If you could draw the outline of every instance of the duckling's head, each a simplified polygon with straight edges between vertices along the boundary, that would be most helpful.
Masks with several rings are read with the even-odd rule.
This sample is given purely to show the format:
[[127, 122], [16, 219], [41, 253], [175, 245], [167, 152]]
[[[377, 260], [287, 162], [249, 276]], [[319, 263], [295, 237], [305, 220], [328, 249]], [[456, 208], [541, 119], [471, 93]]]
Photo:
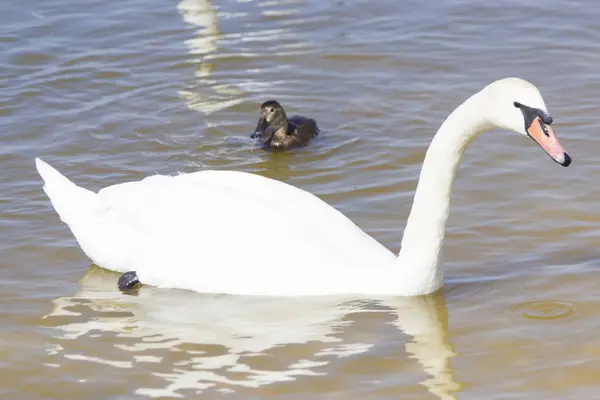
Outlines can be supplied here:
[[283, 128], [286, 132], [288, 127], [288, 122], [286, 113], [282, 106], [276, 100], [270, 100], [265, 102], [261, 105], [258, 123], [254, 133], [250, 136], [253, 138], [260, 137], [264, 144], [268, 144], [272, 138], [274, 133]]

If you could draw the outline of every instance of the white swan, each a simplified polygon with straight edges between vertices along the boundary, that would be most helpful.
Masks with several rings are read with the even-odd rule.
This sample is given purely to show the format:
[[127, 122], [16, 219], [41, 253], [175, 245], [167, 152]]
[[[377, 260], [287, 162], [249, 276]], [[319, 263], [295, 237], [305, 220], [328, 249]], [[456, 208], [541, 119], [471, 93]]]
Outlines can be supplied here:
[[[360, 295], [419, 295], [434, 292], [444, 284], [441, 253], [452, 185], [461, 156], [472, 139], [482, 132], [497, 127], [512, 130], [531, 137], [559, 164], [567, 167], [572, 161], [559, 142], [550, 126], [552, 119], [538, 90], [528, 82], [514, 77], [492, 83], [465, 101], [447, 118], [433, 139], [426, 154], [398, 257], [365, 233], [341, 213], [310, 193], [278, 181], [248, 173], [229, 171], [204, 171], [175, 176], [152, 176], [139, 181], [110, 186], [95, 193], [77, 186], [40, 159], [36, 159], [37, 168], [45, 183], [44, 188], [58, 214], [71, 230], [85, 254], [97, 265], [119, 272], [136, 271], [142, 283], [162, 287], [188, 289], [200, 292], [257, 295], [291, 296], [355, 294]], [[266, 243], [258, 247], [253, 238], [265, 238]]]

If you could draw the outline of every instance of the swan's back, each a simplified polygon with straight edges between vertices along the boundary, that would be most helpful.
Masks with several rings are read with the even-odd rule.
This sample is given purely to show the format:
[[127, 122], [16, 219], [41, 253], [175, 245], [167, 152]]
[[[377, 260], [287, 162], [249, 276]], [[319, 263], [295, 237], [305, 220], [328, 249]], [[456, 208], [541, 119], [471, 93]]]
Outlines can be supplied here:
[[[162, 287], [171, 287], [218, 293], [288, 295], [349, 293], [356, 284], [357, 291], [365, 289], [365, 280], [378, 275], [374, 270], [384, 266], [393, 267], [394, 255], [361, 230], [345, 216], [312, 194], [281, 182], [253, 174], [231, 171], [202, 171], [174, 176], [151, 176], [140, 181], [114, 185], [101, 190], [97, 195], [97, 206], [93, 213], [95, 223], [69, 225], [85, 253], [100, 266], [120, 272], [135, 270], [142, 282]], [[381, 287], [381, 275], [373, 284]]]

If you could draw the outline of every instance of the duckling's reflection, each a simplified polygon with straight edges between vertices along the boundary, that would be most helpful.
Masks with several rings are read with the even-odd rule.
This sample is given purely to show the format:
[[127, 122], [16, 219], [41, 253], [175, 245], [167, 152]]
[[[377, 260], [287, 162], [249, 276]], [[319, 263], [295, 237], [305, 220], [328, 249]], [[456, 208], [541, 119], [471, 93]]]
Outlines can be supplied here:
[[[443, 399], [454, 398], [452, 393], [461, 388], [454, 380], [448, 359], [455, 355], [447, 341], [447, 313], [443, 293], [413, 298], [386, 298], [370, 301], [336, 297], [298, 298], [245, 297], [222, 295], [204, 295], [191, 292], [143, 287], [138, 296], [127, 296], [116, 290], [116, 274], [92, 266], [82, 280], [82, 290], [69, 297], [55, 299], [54, 310], [46, 317], [46, 325], [56, 329], [56, 349], [50, 350], [51, 364], [58, 365], [72, 359], [92, 361], [122, 368], [148, 369], [148, 375], [161, 377], [151, 384], [154, 389], [139, 389], [137, 393], [155, 396], [172, 395], [186, 389], [202, 390], [210, 387], [230, 391], [250, 387], [259, 387], [312, 375], [327, 375], [327, 365], [335, 365], [336, 358], [360, 354], [377, 347], [387, 333], [387, 338], [401, 339], [394, 330], [387, 332], [388, 321], [413, 339], [404, 345], [406, 352], [418, 361], [430, 377], [421, 383], [432, 393]], [[154, 364], [140, 364], [138, 360], [153, 360]], [[179, 352], [176, 360], [171, 360], [174, 350]], [[406, 363], [406, 359], [399, 355], [398, 363]], [[164, 389], [155, 388], [166, 381]], [[87, 341], [99, 344], [91, 347]]]

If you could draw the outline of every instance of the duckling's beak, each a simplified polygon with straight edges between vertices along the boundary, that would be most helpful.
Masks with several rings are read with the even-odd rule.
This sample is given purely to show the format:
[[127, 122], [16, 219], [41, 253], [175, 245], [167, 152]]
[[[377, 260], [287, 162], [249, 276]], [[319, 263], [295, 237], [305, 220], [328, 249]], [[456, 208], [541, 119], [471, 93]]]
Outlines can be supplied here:
[[249, 137], [254, 138], [260, 137], [263, 133], [268, 127], [269, 126], [265, 118], [261, 117], [260, 117], [254, 132], [254, 133]]
[[571, 162], [571, 158], [559, 141], [550, 125], [545, 123], [537, 116], [532, 122], [527, 131], [529, 135], [553, 160], [561, 165], [565, 167], [569, 166]]

